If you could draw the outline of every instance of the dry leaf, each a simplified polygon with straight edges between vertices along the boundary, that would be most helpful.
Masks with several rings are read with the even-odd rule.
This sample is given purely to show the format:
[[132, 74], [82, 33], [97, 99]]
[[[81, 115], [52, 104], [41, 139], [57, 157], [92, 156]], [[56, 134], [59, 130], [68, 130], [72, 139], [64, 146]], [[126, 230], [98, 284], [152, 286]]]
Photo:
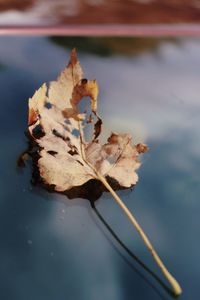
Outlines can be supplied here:
[[[138, 177], [136, 171], [139, 167], [140, 163], [138, 158], [139, 154], [147, 151], [147, 146], [144, 144], [133, 145], [131, 136], [128, 134], [122, 134], [112, 133], [108, 139], [106, 144], [101, 145], [98, 138], [101, 132], [102, 121], [97, 113], [97, 106], [98, 86], [96, 80], [88, 80], [83, 78], [83, 71], [77, 59], [76, 51], [72, 50], [69, 64], [61, 74], [56, 81], [51, 82], [47, 89], [46, 83], [39, 89], [29, 101], [29, 107], [28, 130], [31, 143], [31, 147], [28, 152], [32, 156], [34, 164], [34, 171], [35, 177], [39, 177], [46, 186], [54, 191], [65, 193], [70, 197], [80, 196], [93, 200], [97, 199], [102, 193], [102, 186], [109, 191], [137, 230], [161, 270], [171, 285], [174, 293], [177, 297], [181, 292], [181, 287], [168, 271], [157, 254], [150, 242], [135, 218], [115, 192], [113, 188], [127, 188], [136, 184]], [[89, 119], [86, 113], [79, 113], [78, 103], [86, 96], [89, 96], [91, 100]], [[93, 133], [90, 139], [86, 142], [84, 134], [86, 127], [93, 124]]]
[[[72, 50], [69, 64], [61, 74], [56, 81], [50, 82], [48, 89], [45, 83], [29, 100], [29, 133], [35, 144], [39, 146], [37, 152], [39, 156], [37, 162], [40, 176], [45, 184], [49, 186], [54, 190], [60, 192], [65, 192], [75, 187], [79, 187], [93, 179], [98, 180], [97, 172], [108, 179], [120, 188], [127, 188], [136, 184], [138, 177], [135, 171], [139, 168], [140, 164], [138, 157], [139, 153], [147, 151], [146, 145], [133, 145], [131, 136], [127, 134], [120, 134], [112, 133], [108, 139], [106, 144], [101, 145], [97, 138], [101, 132], [101, 128], [102, 122], [97, 113], [97, 106], [98, 86], [96, 80], [91, 80], [83, 79], [83, 71], [77, 59], [76, 51]], [[89, 96], [91, 100], [91, 109], [90, 120], [87, 122], [86, 114], [79, 113], [78, 104], [84, 96]], [[85, 141], [84, 136], [84, 130], [88, 126], [88, 122], [93, 124], [94, 128], [93, 135], [89, 141]]]

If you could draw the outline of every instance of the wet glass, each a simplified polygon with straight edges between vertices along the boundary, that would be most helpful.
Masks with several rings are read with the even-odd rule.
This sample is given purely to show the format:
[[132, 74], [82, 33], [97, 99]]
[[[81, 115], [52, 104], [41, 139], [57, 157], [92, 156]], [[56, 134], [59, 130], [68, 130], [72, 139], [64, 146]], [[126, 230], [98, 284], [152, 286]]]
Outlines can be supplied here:
[[27, 127], [27, 100], [42, 83], [55, 79], [68, 61], [70, 49], [76, 45], [87, 78], [97, 78], [100, 87], [99, 104], [99, 112], [104, 121], [104, 139], [111, 131], [131, 133], [135, 142], [143, 141], [147, 143], [150, 149], [143, 157], [139, 175], [139, 182], [133, 191], [128, 190], [119, 193], [122, 199], [139, 221], [166, 265], [182, 286], [183, 294], [180, 299], [198, 299], [199, 292], [200, 264], [199, 218], [200, 206], [198, 198], [200, 191], [199, 169], [200, 161], [200, 127], [199, 123], [200, 107], [200, 58], [200, 38], [167, 39], [103, 38], [32, 37], [6, 37], [0, 36], [0, 85], [1, 97], [0, 120], [1, 145], [0, 150], [0, 262], [0, 296], [1, 300], [70, 299], [80, 300], [165, 299], [172, 299], [155, 278], [140, 265], [134, 254], [164, 281], [160, 271], [137, 234], [111, 196], [106, 193], [96, 202], [98, 212], [128, 249], [133, 252], [131, 257], [91, 207], [89, 201], [82, 199], [70, 200], [63, 195], [51, 194], [39, 187], [31, 186], [31, 164], [21, 171], [16, 166], [17, 157], [26, 147], [26, 139], [24, 133]]

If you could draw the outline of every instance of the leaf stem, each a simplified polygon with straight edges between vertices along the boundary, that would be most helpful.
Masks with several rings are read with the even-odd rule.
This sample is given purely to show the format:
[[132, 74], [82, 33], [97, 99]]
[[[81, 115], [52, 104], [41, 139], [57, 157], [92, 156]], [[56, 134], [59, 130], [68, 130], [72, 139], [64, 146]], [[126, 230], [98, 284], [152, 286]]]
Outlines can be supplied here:
[[111, 194], [123, 211], [127, 216], [130, 221], [136, 229], [156, 262], [160, 268], [165, 277], [171, 285], [173, 292], [175, 296], [179, 296], [182, 292], [182, 290], [179, 284], [175, 278], [171, 275], [158, 255], [154, 249], [151, 243], [141, 227], [133, 215], [125, 205], [107, 181], [104, 176], [101, 175], [96, 169], [86, 158], [83, 146], [83, 138], [80, 123], [78, 123], [79, 127], [80, 135], [80, 140], [81, 154], [83, 159], [88, 166], [93, 170], [96, 175], [96, 179], [99, 179]]
[[118, 204], [127, 216], [130, 221], [134, 226], [138, 232], [147, 247], [152, 255], [154, 259], [160, 268], [162, 272], [168, 281], [171, 285], [172, 288], [175, 295], [178, 296], [181, 294], [182, 290], [179, 284], [176, 280], [169, 272], [154, 249], [151, 243], [141, 227], [135, 218], [116, 193], [104, 177], [96, 171], [96, 174], [99, 179], [104, 185], [107, 189], [112, 195]]

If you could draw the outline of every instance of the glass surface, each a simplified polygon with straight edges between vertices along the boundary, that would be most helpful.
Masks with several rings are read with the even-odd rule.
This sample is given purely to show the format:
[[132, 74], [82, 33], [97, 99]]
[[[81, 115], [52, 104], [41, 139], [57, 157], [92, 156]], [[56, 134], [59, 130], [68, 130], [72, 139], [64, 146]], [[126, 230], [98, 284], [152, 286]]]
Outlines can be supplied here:
[[[81, 47], [81, 40], [31, 37], [0, 37], [0, 89], [1, 93], [0, 126], [1, 141], [0, 156], [0, 300], [56, 300], [73, 299], [78, 300], [171, 299], [171, 297], [147, 271], [121, 247], [90, 206], [87, 200], [79, 199], [69, 200], [64, 195], [51, 194], [40, 188], [31, 186], [31, 165], [22, 170], [16, 169], [16, 158], [26, 147], [26, 139], [24, 133], [27, 127], [27, 100], [42, 83], [55, 79], [68, 61], [70, 47], [78, 45], [79, 58], [84, 68], [86, 77], [97, 79], [100, 88], [99, 103], [99, 112], [104, 121], [104, 139], [111, 131], [132, 133], [135, 141], [146, 142], [151, 150], [143, 156], [143, 164], [139, 171], [139, 182], [133, 191], [128, 190], [118, 193], [137, 218], [168, 268], [181, 284], [183, 291], [182, 300], [195, 299], [199, 298], [200, 258], [199, 221], [200, 205], [199, 199], [200, 189], [199, 167], [200, 163], [200, 127], [199, 123], [200, 107], [200, 39], [181, 39], [173, 40], [153, 39], [148, 42], [144, 39], [112, 39], [88, 39], [88, 47]], [[98, 211], [127, 247], [164, 281], [160, 271], [138, 235], [110, 195], [106, 193], [96, 203]]]

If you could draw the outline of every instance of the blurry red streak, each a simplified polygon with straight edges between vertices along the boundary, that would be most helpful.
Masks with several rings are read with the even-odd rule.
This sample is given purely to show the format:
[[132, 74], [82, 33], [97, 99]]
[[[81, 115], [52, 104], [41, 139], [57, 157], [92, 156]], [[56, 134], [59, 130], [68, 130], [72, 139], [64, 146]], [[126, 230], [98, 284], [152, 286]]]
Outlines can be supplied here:
[[153, 25], [100, 25], [78, 25], [60, 26], [56, 26], [34, 27], [10, 26], [0, 27], [0, 35], [56, 35], [79, 36], [200, 36], [200, 24], [173, 24], [167, 25], [163, 24]]

